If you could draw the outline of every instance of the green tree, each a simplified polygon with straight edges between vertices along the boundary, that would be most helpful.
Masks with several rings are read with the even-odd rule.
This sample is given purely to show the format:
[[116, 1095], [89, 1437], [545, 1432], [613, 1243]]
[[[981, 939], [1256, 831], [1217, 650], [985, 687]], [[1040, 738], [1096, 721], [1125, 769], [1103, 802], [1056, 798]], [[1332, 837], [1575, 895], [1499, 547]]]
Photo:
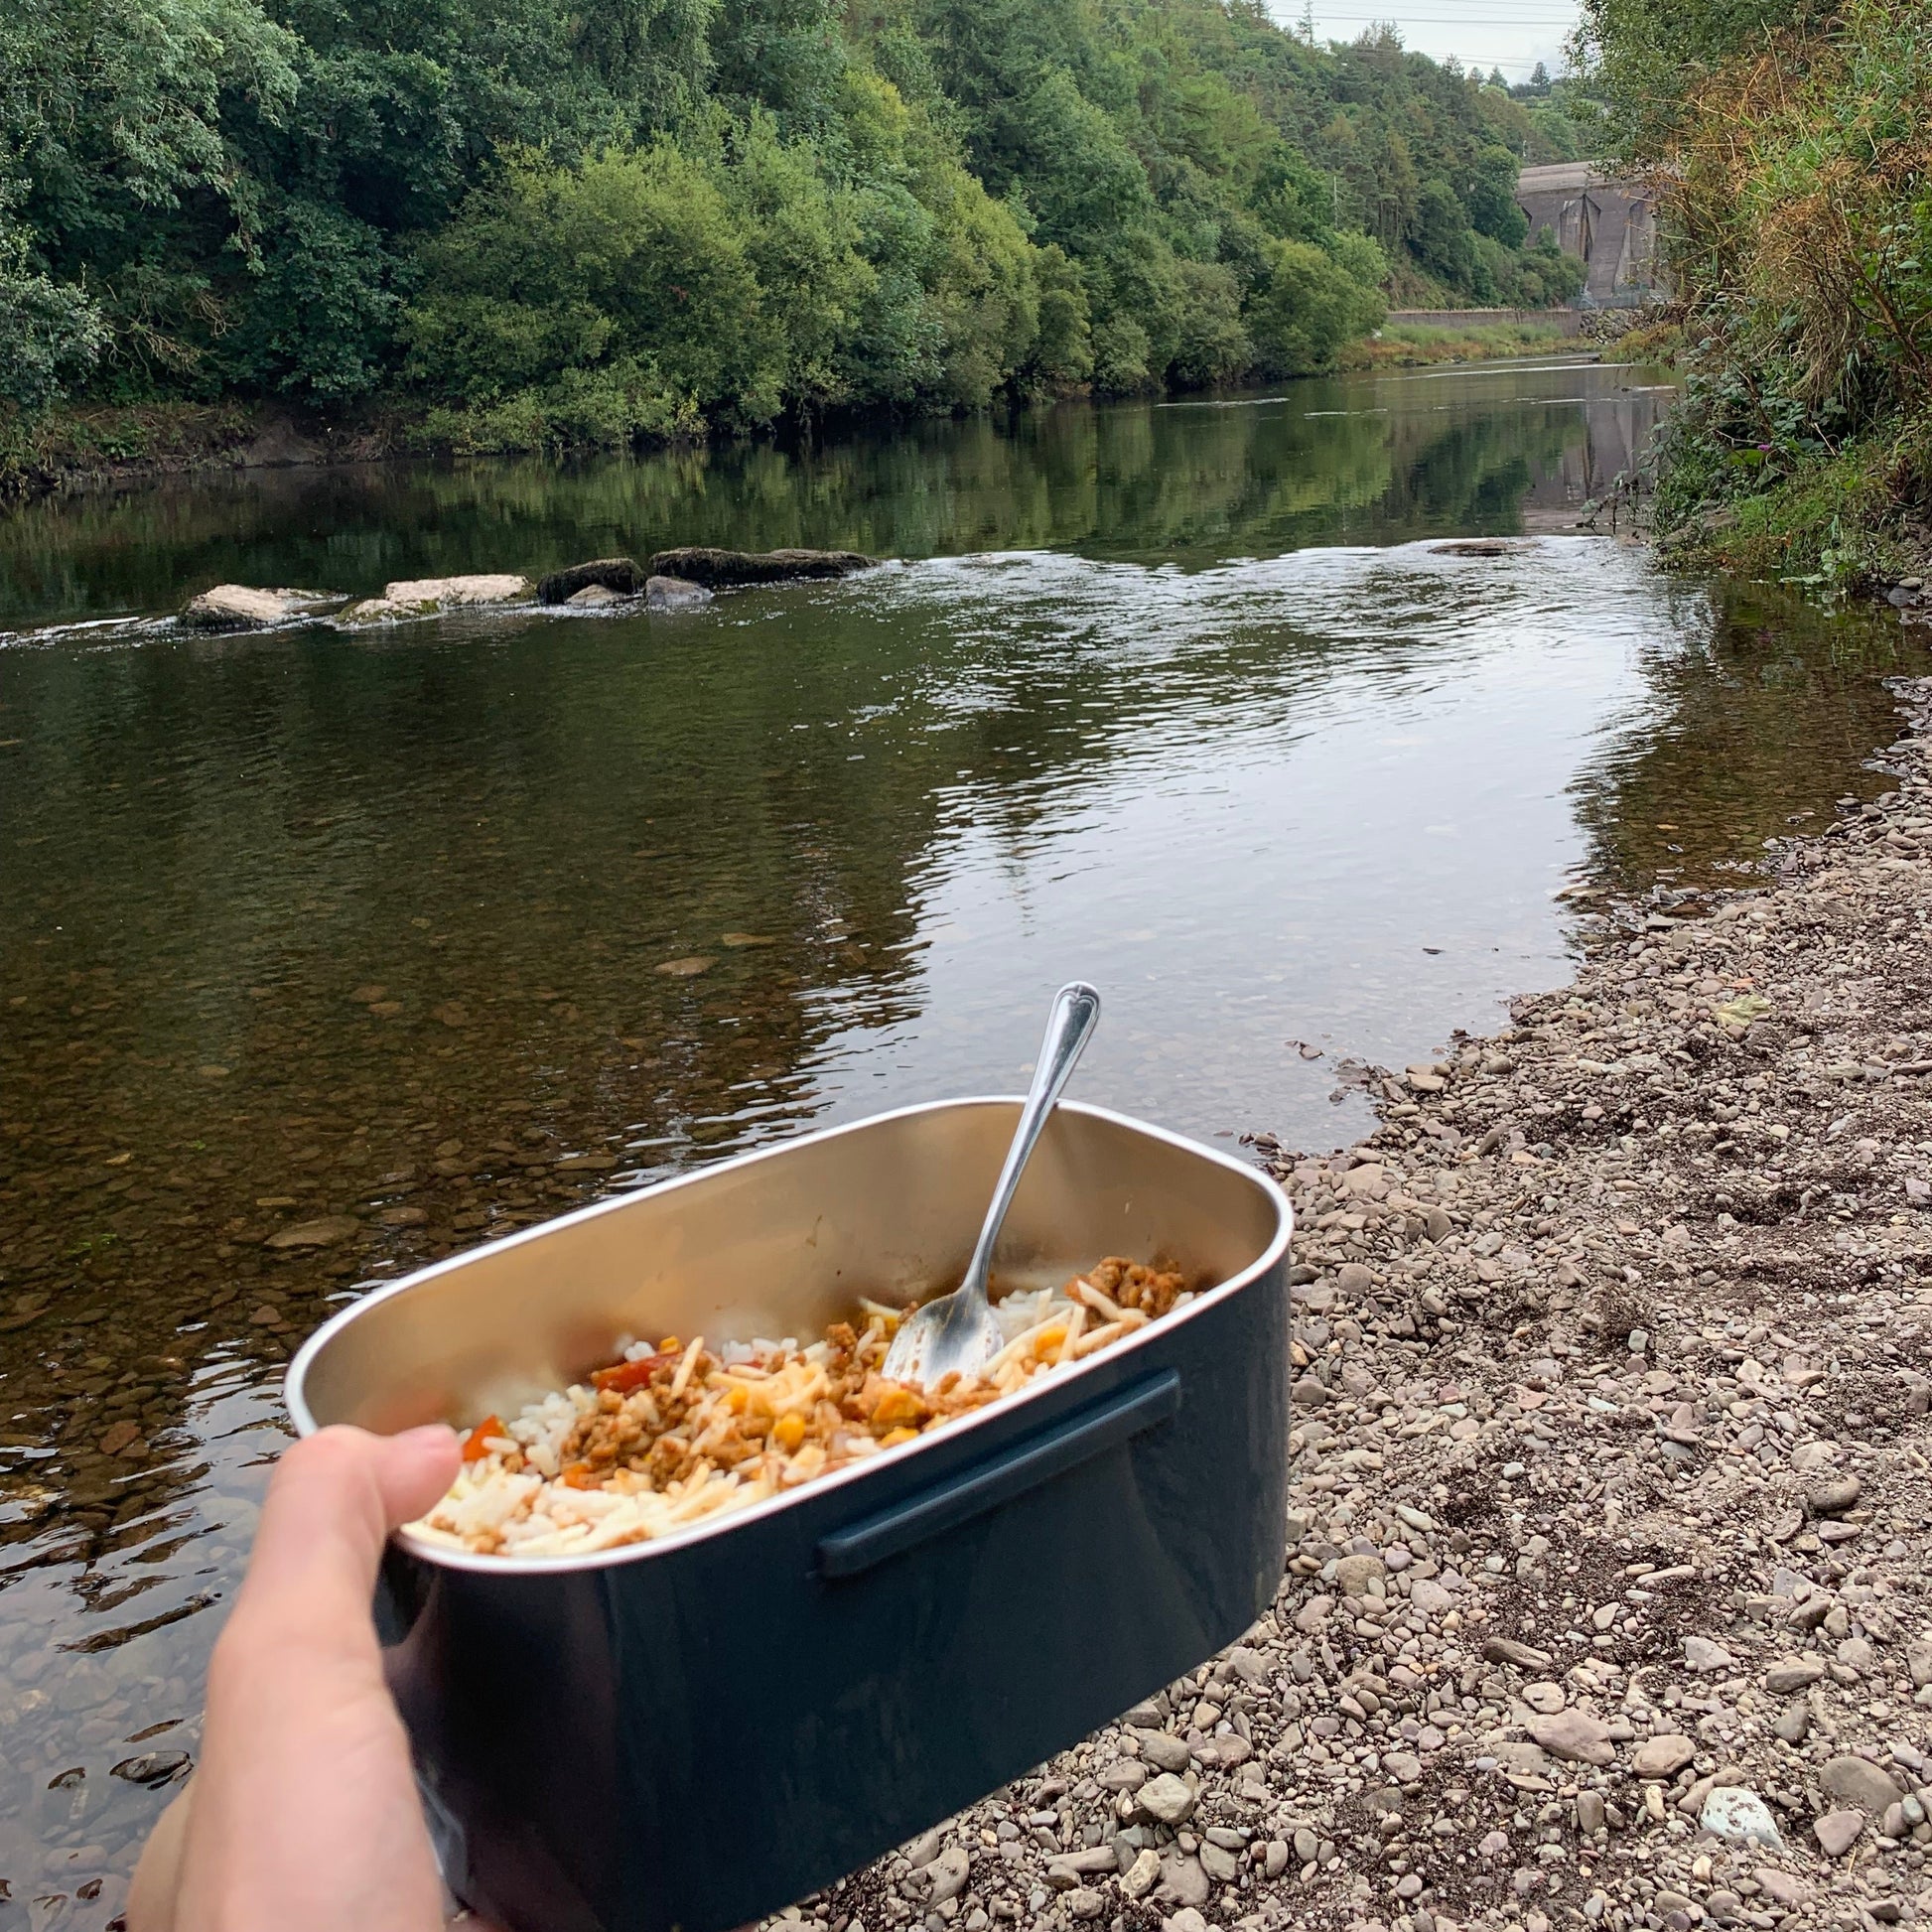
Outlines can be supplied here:
[[[1387, 308], [1375, 286], [1356, 279], [1341, 262], [1309, 243], [1286, 241], [1278, 244], [1268, 286], [1248, 318], [1263, 366], [1272, 375], [1300, 374], [1330, 367], [1340, 346], [1381, 326]], [[1356, 266], [1367, 265], [1357, 253]]]

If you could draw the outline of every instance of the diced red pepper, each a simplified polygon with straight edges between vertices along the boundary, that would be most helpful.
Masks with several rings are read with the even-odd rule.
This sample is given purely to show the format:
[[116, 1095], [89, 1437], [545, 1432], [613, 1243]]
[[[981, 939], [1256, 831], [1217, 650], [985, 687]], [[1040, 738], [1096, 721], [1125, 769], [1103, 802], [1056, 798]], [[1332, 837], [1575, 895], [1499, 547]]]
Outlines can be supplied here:
[[488, 1416], [470, 1433], [462, 1448], [462, 1458], [467, 1463], [483, 1459], [491, 1451], [484, 1446], [489, 1439], [506, 1439], [506, 1429], [500, 1418], [493, 1414]]
[[654, 1354], [634, 1361], [623, 1361], [593, 1372], [591, 1379], [593, 1386], [599, 1390], [627, 1394], [646, 1385], [658, 1368], [676, 1359], [674, 1355]]

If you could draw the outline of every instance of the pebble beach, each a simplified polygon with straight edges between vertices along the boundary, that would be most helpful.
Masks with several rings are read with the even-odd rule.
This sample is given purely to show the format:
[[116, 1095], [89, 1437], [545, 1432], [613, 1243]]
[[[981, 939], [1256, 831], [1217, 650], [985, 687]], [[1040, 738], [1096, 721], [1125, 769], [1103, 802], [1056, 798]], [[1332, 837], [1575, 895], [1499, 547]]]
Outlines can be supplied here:
[[1893, 787], [1813, 837], [1772, 841], [1755, 876], [1706, 897], [1669, 893], [1588, 913], [1575, 984], [1515, 1003], [1512, 1027], [1405, 1070], [1377, 1070], [1379, 1127], [1358, 1147], [1315, 1157], [1255, 1137], [1297, 1206], [1289, 1562], [1274, 1606], [1235, 1646], [1024, 1780], [782, 1916], [839, 1931], [1199, 1931], [1474, 1932], [1474, 1928], [1877, 1927], [1932, 1918], [1932, 779], [1925, 749], [1932, 680], [1895, 686], [1907, 733], [1882, 756]]

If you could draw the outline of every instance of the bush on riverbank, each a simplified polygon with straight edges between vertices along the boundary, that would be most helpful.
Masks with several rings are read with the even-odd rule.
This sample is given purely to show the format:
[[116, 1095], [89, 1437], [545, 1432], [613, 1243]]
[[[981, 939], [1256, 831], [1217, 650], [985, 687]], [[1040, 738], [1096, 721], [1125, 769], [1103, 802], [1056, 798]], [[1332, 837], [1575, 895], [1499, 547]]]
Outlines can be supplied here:
[[1631, 146], [1658, 161], [1671, 268], [1679, 288], [1686, 395], [1659, 444], [1655, 525], [1668, 544], [1735, 567], [1848, 587], [1901, 570], [1924, 545], [1932, 485], [1932, 27], [1922, 12], [1861, 0], [1830, 20], [1725, 0], [1687, 10], [1674, 101], [1643, 90], [1660, 82], [1662, 57], [1647, 0], [1592, 0], [1591, 21], [1612, 94], [1621, 94]]

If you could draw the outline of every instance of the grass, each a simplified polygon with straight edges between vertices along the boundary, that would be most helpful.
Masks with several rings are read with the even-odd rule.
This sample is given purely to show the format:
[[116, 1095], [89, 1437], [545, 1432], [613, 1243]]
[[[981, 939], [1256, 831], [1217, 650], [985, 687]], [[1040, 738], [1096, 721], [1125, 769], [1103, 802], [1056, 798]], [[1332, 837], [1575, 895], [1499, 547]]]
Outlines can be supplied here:
[[1662, 547], [1673, 559], [1761, 579], [1777, 579], [1845, 593], [1886, 583], [1918, 567], [1919, 547], [1906, 525], [1914, 476], [1921, 474], [1924, 454], [1891, 437], [1865, 437], [1794, 465], [1788, 473], [1758, 492], [1705, 503], [1661, 535]]
[[1672, 320], [1627, 330], [1600, 345], [1602, 360], [1609, 362], [1674, 366], [1685, 344], [1681, 321]]
[[1337, 358], [1338, 369], [1369, 369], [1502, 358], [1563, 348], [1570, 343], [1556, 322], [1471, 323], [1466, 325], [1389, 323], [1374, 337], [1351, 345]]
[[123, 470], [185, 470], [232, 460], [262, 432], [263, 416], [259, 407], [226, 401], [218, 404], [160, 403], [75, 407], [57, 410], [31, 420], [0, 414], [0, 498], [38, 491], [76, 477], [108, 475]]

